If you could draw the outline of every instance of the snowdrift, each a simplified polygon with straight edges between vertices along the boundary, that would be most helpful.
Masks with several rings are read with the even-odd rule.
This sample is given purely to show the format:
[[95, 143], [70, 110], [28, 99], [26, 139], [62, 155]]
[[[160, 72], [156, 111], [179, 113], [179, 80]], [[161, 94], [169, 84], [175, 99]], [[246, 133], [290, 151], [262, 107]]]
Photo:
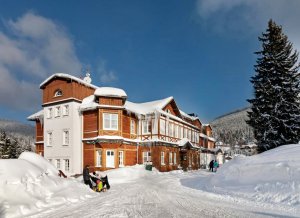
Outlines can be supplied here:
[[247, 157], [238, 157], [223, 165], [216, 174], [208, 178], [204, 189], [222, 194], [239, 196], [250, 199], [254, 201], [270, 203], [277, 203], [287, 205], [292, 205], [300, 207], [300, 144], [294, 144], [292, 145], [286, 145], [263, 153], [255, 156]]
[[25, 152], [20, 155], [19, 159], [0, 160], [0, 217], [20, 217], [34, 214], [46, 208], [56, 206], [54, 205], [66, 204], [79, 201], [93, 196], [95, 193], [82, 183], [79, 182], [74, 179], [59, 178], [57, 169], [45, 159], [39, 155], [29, 152]]

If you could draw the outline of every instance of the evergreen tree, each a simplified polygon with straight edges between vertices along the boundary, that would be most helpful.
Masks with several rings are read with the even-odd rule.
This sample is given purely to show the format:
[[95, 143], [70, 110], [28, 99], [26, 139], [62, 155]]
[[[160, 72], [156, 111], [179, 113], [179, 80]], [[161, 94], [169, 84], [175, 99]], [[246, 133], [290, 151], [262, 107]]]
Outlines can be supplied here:
[[256, 52], [258, 56], [255, 67], [256, 75], [250, 79], [254, 89], [254, 98], [249, 100], [252, 111], [248, 113], [249, 119], [248, 124], [254, 128], [254, 135], [257, 141], [260, 151], [264, 151], [270, 149], [286, 144], [298, 143], [300, 135], [300, 112], [299, 103], [300, 93], [299, 86], [300, 80], [298, 58], [298, 52], [293, 50], [292, 43], [288, 41], [287, 36], [282, 32], [282, 28], [270, 19], [266, 32], [258, 39], [262, 44], [262, 51]]

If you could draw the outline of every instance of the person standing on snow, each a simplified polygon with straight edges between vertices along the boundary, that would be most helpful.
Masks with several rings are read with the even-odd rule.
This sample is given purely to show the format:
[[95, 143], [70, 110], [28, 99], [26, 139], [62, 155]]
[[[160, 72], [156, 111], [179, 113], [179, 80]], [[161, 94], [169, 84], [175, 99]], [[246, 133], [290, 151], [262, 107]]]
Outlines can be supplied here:
[[83, 170], [83, 179], [85, 184], [86, 184], [87, 186], [88, 184], [91, 189], [93, 188], [92, 185], [90, 178], [91, 177], [89, 173], [89, 165], [86, 165], [84, 169]]
[[209, 164], [209, 171], [212, 171], [213, 173], [214, 161], [215, 160], [211, 160]]
[[219, 167], [219, 164], [217, 160], [215, 162], [214, 160], [213, 167], [215, 170], [213, 171], [217, 172], [217, 168]]

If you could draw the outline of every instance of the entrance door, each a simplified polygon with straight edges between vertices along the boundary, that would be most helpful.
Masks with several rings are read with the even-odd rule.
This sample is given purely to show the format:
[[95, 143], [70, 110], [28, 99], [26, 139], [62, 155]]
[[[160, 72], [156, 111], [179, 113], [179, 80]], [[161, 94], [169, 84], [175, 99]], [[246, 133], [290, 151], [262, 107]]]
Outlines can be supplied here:
[[109, 168], [115, 168], [114, 154], [114, 150], [107, 150], [106, 153], [106, 167]]

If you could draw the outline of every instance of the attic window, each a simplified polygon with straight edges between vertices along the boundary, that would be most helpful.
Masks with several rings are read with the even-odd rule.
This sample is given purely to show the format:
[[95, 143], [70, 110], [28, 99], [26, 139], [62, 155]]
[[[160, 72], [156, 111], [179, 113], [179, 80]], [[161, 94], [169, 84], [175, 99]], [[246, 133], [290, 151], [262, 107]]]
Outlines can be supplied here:
[[55, 91], [54, 97], [58, 97], [62, 96], [62, 91], [59, 89]]
[[170, 109], [166, 109], [166, 112], [170, 114], [171, 114], [171, 113]]

